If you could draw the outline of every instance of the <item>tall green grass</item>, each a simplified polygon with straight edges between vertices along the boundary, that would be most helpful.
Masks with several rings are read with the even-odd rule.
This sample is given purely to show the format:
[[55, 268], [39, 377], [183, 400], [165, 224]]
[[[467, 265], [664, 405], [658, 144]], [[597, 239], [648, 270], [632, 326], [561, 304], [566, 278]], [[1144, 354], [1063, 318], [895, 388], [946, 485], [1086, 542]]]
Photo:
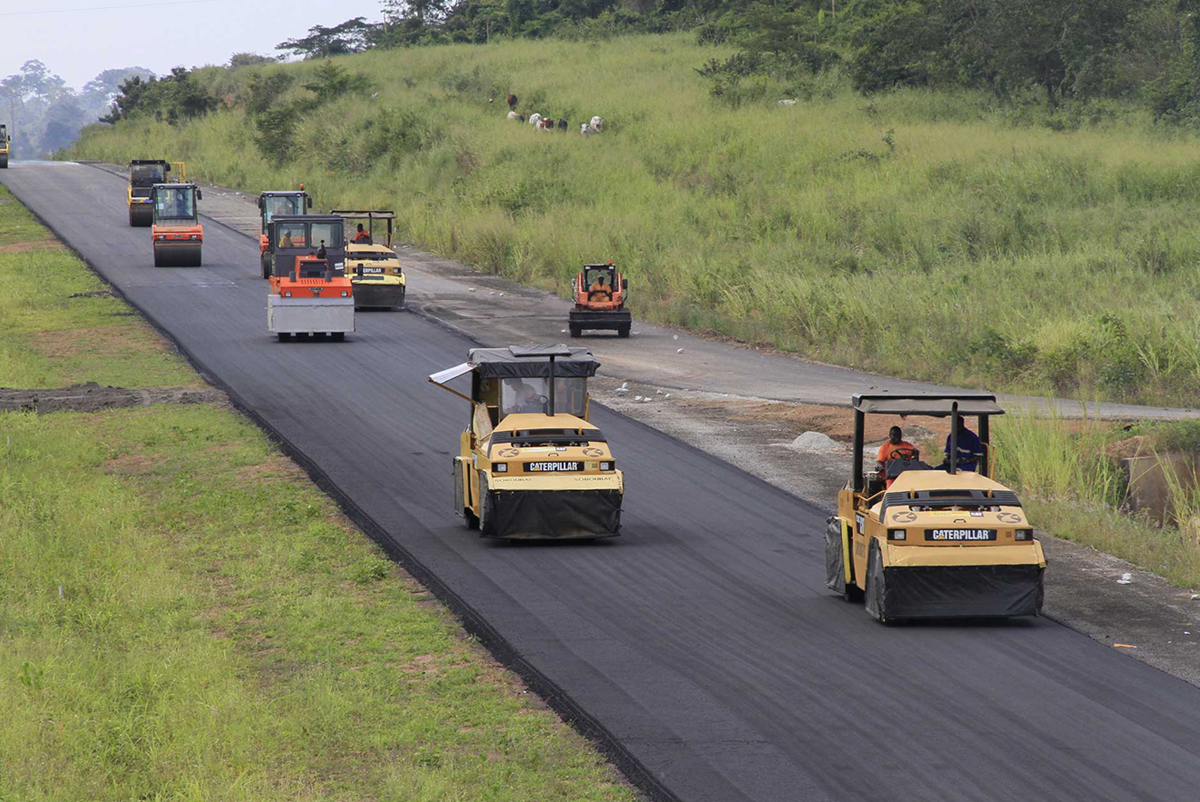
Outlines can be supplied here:
[[[379, 96], [345, 96], [303, 117], [294, 134], [294, 159], [273, 165], [257, 151], [255, 121], [243, 110], [249, 71], [203, 73], [228, 108], [176, 128], [147, 120], [88, 130], [71, 156], [116, 161], [153, 156], [186, 159], [195, 175], [253, 192], [306, 182], [322, 207], [373, 205], [397, 209], [403, 238], [485, 270], [562, 292], [581, 261], [612, 258], [628, 270], [637, 315], [767, 343], [823, 360], [905, 376], [1003, 389], [1146, 401], [1188, 402], [1200, 387], [1200, 229], [1195, 220], [1200, 184], [1194, 139], [1169, 135], [1133, 111], [1063, 133], [1028, 124], [1028, 116], [971, 93], [905, 90], [864, 100], [834, 74], [792, 86], [765, 81], [736, 110], [713, 100], [693, 68], [725, 52], [673, 33], [594, 42], [526, 41], [374, 52], [337, 60], [341, 66], [371, 78]], [[507, 92], [521, 96], [521, 107], [570, 120], [570, 134], [540, 134], [505, 119]], [[281, 104], [299, 104], [316, 67], [301, 64], [265, 68], [300, 76]], [[577, 124], [597, 113], [609, 122], [604, 135], [583, 139]], [[800, 96], [795, 107], [777, 107], [776, 98]]]
[[[1168, 489], [1168, 506], [1162, 526], [1149, 515], [1131, 515], [1124, 509], [1127, 478], [1121, 465], [1109, 455], [1109, 447], [1134, 433], [1111, 423], [1086, 419], [1081, 421], [1016, 413], [998, 420], [993, 431], [995, 468], [1000, 479], [1022, 491], [1022, 498], [1032, 520], [1040, 529], [1130, 561], [1179, 585], [1200, 588], [1200, 485], [1195, 476], [1182, 475], [1168, 458], [1156, 458], [1156, 465], [1162, 470]], [[1191, 436], [1197, 429], [1192, 423], [1156, 425], [1141, 432], [1149, 456], [1169, 453], [1159, 447], [1191, 449], [1182, 453], [1198, 454]]]

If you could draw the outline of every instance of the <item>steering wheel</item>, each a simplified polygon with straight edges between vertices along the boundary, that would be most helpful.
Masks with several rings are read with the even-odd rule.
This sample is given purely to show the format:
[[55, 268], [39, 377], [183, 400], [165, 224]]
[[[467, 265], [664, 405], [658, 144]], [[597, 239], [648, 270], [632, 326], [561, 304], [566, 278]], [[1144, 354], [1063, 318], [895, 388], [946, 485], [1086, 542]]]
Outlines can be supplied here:
[[899, 447], [892, 450], [889, 456], [889, 460], [900, 460], [904, 461], [919, 460], [920, 454], [919, 450], [915, 448], [905, 447]]

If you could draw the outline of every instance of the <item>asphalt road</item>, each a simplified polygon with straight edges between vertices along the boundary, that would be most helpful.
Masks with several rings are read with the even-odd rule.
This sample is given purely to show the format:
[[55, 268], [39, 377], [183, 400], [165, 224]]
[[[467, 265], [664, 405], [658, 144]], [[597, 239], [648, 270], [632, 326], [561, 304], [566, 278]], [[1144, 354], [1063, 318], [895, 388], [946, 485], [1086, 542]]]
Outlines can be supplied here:
[[1200, 786], [1200, 690], [1045, 619], [984, 626], [942, 625], [885, 628], [823, 588], [822, 512], [694, 448], [602, 408], [594, 416], [627, 474], [624, 537], [596, 544], [506, 545], [482, 541], [451, 513], [450, 459], [468, 415], [465, 405], [426, 383], [428, 373], [463, 360], [469, 342], [411, 313], [363, 314], [347, 342], [278, 343], [266, 333], [264, 283], [257, 277], [257, 245], [216, 223], [205, 227], [204, 268], [154, 269], [148, 230], [127, 227], [122, 179], [82, 165], [16, 163], [0, 179], [174, 339], [208, 375], [307, 459], [369, 529], [410, 562], [500, 654], [528, 675], [555, 706], [606, 743], [656, 793], [688, 800], [1191, 800]]

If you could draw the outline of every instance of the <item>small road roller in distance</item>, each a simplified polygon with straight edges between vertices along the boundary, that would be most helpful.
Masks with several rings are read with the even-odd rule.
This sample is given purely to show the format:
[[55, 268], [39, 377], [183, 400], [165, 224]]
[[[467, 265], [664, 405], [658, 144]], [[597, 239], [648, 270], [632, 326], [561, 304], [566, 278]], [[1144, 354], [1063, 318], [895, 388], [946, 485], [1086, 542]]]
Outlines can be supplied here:
[[166, 183], [168, 174], [172, 171], [170, 163], [162, 160], [132, 160], [129, 164], [129, 185], [127, 191], [128, 219], [130, 227], [146, 227], [152, 225], [154, 217], [153, 200], [152, 194], [154, 185]]
[[347, 333], [355, 331], [353, 288], [344, 271], [345, 251], [342, 218], [328, 215], [274, 215], [269, 226], [271, 270], [267, 310], [268, 330], [282, 341], [290, 340], [293, 336], [328, 336], [335, 341], [342, 341]]
[[[852, 475], [848, 486], [839, 493], [837, 515], [829, 518], [826, 533], [826, 585], [849, 600], [863, 600], [868, 613], [884, 623], [927, 618], [1001, 618], [1040, 615], [1044, 597], [1045, 556], [1016, 493], [988, 476], [992, 461], [988, 419], [1003, 413], [992, 394], [956, 395], [856, 395], [851, 398], [855, 416]], [[882, 471], [864, 468], [865, 417], [870, 414], [950, 418], [951, 432], [946, 462], [935, 468], [922, 461], [915, 447], [894, 448]], [[964, 442], [975, 442], [976, 435], [981, 446], [978, 453], [962, 448]], [[960, 460], [972, 459], [977, 470], [962, 470]], [[977, 420], [977, 433], [971, 432], [964, 418]]]
[[275, 215], [290, 215], [294, 216], [305, 215], [313, 204], [312, 198], [305, 192], [302, 183], [299, 191], [267, 191], [260, 194], [258, 202], [261, 218], [260, 251], [260, 264], [261, 276], [265, 280], [270, 278], [269, 235], [269, 224]]
[[[349, 222], [366, 221], [366, 225], [361, 232], [348, 230], [346, 273], [353, 285], [356, 308], [392, 309], [403, 306], [406, 294], [406, 277], [392, 243], [395, 212], [388, 210], [332, 210], [329, 214], [341, 216]], [[386, 224], [386, 238], [383, 243], [377, 242], [374, 227], [377, 222]]]
[[203, 228], [199, 221], [197, 200], [202, 199], [202, 193], [195, 183], [156, 184], [152, 187], [153, 211], [152, 237], [155, 267], [201, 266], [202, 260]]

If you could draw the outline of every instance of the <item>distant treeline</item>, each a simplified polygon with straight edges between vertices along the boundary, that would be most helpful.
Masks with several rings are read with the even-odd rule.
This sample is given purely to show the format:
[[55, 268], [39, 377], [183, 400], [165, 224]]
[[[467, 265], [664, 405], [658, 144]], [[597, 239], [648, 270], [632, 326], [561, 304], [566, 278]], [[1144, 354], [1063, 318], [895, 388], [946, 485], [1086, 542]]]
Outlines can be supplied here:
[[108, 110], [123, 81], [132, 77], [152, 76], [150, 70], [138, 67], [104, 70], [78, 91], [68, 87], [63, 79], [38, 60], [31, 60], [23, 64], [20, 71], [0, 79], [0, 122], [5, 123], [12, 138], [13, 157], [18, 159], [41, 158], [72, 145], [82, 127], [95, 121]]

